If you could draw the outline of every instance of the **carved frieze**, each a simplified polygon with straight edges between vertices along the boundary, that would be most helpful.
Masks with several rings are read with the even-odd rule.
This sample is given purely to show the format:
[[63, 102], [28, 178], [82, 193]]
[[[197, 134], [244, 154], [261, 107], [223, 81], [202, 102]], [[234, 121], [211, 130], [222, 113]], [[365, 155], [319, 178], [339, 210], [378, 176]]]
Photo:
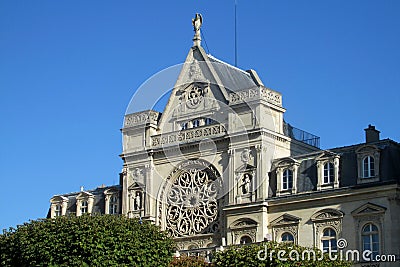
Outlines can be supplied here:
[[279, 106], [282, 106], [282, 98], [280, 94], [270, 89], [263, 87], [259, 88], [254, 88], [248, 89], [233, 93], [230, 94], [230, 104], [237, 104], [243, 102], [260, 99]]
[[129, 114], [125, 116], [124, 127], [131, 127], [148, 123], [152, 123], [157, 124], [157, 121], [160, 113], [152, 110], [148, 110], [150, 111], [146, 111], [130, 114]]
[[225, 135], [226, 133], [225, 127], [221, 124], [214, 124], [216, 125], [205, 126], [186, 130], [167, 134], [152, 136], [151, 138], [152, 142], [151, 143], [153, 147], [169, 144], [179, 143], [187, 141], [198, 140], [202, 139], [206, 137], [213, 137]]

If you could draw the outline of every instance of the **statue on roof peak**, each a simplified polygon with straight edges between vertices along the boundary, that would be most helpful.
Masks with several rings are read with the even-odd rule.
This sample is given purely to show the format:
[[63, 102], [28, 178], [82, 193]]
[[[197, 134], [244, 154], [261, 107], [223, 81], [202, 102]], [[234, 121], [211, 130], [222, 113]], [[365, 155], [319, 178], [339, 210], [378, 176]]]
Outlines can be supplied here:
[[195, 46], [200, 46], [201, 41], [201, 37], [200, 30], [202, 23], [202, 15], [198, 13], [196, 13], [195, 18], [192, 19], [192, 23], [194, 28], [195, 34], [193, 39], [194, 45]]

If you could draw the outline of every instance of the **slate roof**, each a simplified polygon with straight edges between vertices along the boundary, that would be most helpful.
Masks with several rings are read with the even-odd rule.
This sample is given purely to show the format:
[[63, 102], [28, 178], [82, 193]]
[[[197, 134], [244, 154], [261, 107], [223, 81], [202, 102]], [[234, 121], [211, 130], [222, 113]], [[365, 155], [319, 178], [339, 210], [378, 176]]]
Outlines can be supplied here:
[[222, 84], [227, 90], [235, 92], [251, 88], [257, 87], [257, 85], [254, 81], [249, 73], [245, 71], [231, 65], [214, 57], [210, 55], [207, 55], [211, 63], [216, 63], [213, 66], [217, 74], [221, 80]]

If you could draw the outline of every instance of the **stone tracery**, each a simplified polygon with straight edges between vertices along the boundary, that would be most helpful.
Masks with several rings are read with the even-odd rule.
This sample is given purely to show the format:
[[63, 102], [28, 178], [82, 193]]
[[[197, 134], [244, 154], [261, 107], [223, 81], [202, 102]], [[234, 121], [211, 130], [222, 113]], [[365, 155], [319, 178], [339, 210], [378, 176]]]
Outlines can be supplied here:
[[172, 236], [176, 237], [183, 236], [187, 236], [206, 233], [214, 233], [218, 228], [218, 201], [217, 197], [218, 191], [218, 185], [216, 181], [216, 177], [207, 168], [205, 169], [198, 166], [191, 166], [181, 171], [178, 176], [173, 182], [166, 195], [166, 228]]

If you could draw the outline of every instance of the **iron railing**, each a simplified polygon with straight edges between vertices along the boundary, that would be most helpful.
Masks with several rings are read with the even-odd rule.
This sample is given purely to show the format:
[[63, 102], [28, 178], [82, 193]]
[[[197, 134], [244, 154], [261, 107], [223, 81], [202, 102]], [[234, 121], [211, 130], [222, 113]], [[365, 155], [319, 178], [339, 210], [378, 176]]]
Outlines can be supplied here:
[[284, 123], [284, 134], [289, 137], [299, 141], [315, 147], [320, 148], [320, 137], [317, 136], [302, 130], [295, 127], [294, 127], [288, 123]]

